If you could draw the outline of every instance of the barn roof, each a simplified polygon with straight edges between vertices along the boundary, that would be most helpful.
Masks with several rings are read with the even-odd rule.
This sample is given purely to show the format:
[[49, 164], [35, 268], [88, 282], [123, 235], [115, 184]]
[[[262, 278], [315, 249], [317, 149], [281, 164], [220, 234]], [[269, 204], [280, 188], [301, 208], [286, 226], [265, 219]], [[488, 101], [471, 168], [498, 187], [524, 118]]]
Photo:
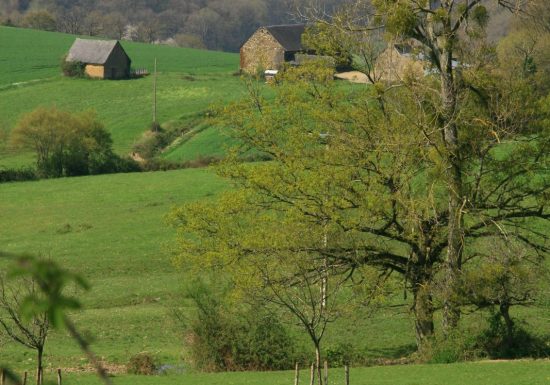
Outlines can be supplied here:
[[304, 50], [302, 43], [302, 35], [304, 34], [306, 25], [304, 24], [297, 24], [293, 25], [277, 25], [269, 26], [265, 27], [268, 32], [281, 44], [286, 51], [300, 51]]
[[116, 40], [109, 41], [101, 40], [93, 40], [77, 38], [73, 44], [66, 58], [67, 61], [76, 61], [89, 64], [105, 64], [111, 53], [118, 43]]

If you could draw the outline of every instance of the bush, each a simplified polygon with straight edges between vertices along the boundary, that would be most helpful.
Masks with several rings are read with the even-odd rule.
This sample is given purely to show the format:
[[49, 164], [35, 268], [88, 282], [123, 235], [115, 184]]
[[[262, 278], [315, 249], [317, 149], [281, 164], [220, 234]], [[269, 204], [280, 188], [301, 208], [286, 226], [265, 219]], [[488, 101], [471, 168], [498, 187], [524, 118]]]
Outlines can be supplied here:
[[85, 77], [85, 64], [81, 62], [67, 61], [65, 55], [61, 61], [61, 66], [62, 72], [65, 76], [70, 77], [81, 78]]
[[159, 126], [152, 130], [148, 130], [138, 142], [133, 146], [133, 151], [139, 154], [143, 158], [147, 160], [154, 158], [165, 147], [170, 143], [170, 136]]
[[341, 367], [347, 364], [360, 360], [353, 346], [349, 344], [339, 343], [339, 344], [332, 346], [327, 347], [325, 350], [325, 357], [332, 367]]
[[144, 352], [135, 355], [131, 357], [127, 365], [127, 371], [129, 374], [144, 375], [153, 375], [157, 373], [158, 366], [153, 356], [148, 353]]
[[11, 134], [11, 141], [13, 146], [30, 150], [34, 150], [37, 159], [36, 172], [39, 177], [48, 178], [100, 174], [133, 171], [137, 171], [140, 167], [128, 159], [122, 159], [113, 152], [111, 136], [102, 123], [98, 121], [95, 113], [90, 111], [75, 114], [53, 108], [49, 109], [41, 107], [23, 116]]
[[462, 330], [457, 330], [445, 339], [433, 341], [432, 345], [422, 353], [421, 360], [427, 362], [440, 364], [474, 360], [482, 358], [501, 359], [534, 358], [545, 358], [550, 357], [550, 336], [541, 337], [533, 335], [520, 326], [515, 325], [511, 336], [500, 313], [494, 312], [490, 315], [488, 328], [478, 333], [467, 333]]
[[199, 282], [190, 289], [188, 295], [196, 306], [197, 312], [195, 317], [185, 322], [187, 341], [189, 348], [189, 360], [196, 369], [204, 371], [276, 370], [291, 369], [296, 356], [294, 343], [289, 336], [287, 331], [278, 320], [265, 312], [256, 308], [236, 308], [227, 304], [224, 300], [224, 294], [214, 294], [210, 288]]
[[486, 353], [487, 356], [494, 359], [504, 359], [502, 358], [512, 359], [529, 357], [530, 358], [545, 358], [550, 357], [550, 336], [542, 337], [536, 336], [530, 333], [522, 327], [515, 324], [510, 335], [500, 313], [496, 312], [489, 318], [489, 327], [476, 338], [475, 343], [476, 347]]
[[39, 179], [35, 169], [33, 168], [22, 168], [20, 169], [0, 169], [0, 183], [10, 182], [23, 181], [37, 180]]

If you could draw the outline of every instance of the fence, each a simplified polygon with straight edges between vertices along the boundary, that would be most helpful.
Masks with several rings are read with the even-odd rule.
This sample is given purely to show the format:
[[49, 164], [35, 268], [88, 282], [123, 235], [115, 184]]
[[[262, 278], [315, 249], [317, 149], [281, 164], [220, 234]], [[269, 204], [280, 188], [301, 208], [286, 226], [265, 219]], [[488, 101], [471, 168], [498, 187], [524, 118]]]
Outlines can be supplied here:
[[132, 69], [131, 72], [131, 77], [144, 77], [149, 75], [150, 74], [147, 68], [140, 68], [138, 69]]
[[[323, 385], [329, 385], [328, 366], [328, 362], [324, 360], [324, 372]], [[298, 363], [296, 363], [295, 366], [294, 385], [299, 385], [300, 381], [300, 368]], [[315, 381], [315, 365], [313, 362], [310, 367], [310, 372], [309, 385], [314, 385]], [[349, 365], [346, 364], [344, 367], [345, 379], [345, 385], [350, 385], [350, 370]]]
[[[299, 385], [300, 381], [300, 368], [298, 363], [296, 363], [295, 368], [294, 385]], [[324, 363], [324, 378], [323, 385], [329, 385], [328, 367], [328, 363], [326, 360]], [[310, 379], [309, 384], [314, 385], [315, 379], [315, 365], [313, 362], [310, 367]], [[344, 369], [345, 373], [345, 385], [350, 385], [350, 370], [349, 365], [345, 365]], [[8, 385], [6, 382], [6, 374], [4, 370], [1, 370], [0, 375], [0, 385]], [[19, 384], [15, 383], [18, 385], [27, 385], [28, 377], [28, 373], [29, 372], [25, 371]], [[62, 373], [61, 369], [57, 369], [57, 385], [62, 385]], [[43, 378], [41, 374], [37, 373], [37, 385], [42, 385]]]
[[[26, 385], [29, 378], [27, 370], [24, 372], [22, 378], [16, 382], [11, 381], [6, 383], [6, 372], [1, 368], [0, 375], [0, 385], [6, 385], [10, 384], [17, 385]], [[62, 385], [62, 373], [61, 369], [57, 369], [56, 373], [57, 375], [57, 385]], [[42, 385], [43, 381], [43, 373], [38, 373], [37, 370], [36, 381], [36, 385]]]

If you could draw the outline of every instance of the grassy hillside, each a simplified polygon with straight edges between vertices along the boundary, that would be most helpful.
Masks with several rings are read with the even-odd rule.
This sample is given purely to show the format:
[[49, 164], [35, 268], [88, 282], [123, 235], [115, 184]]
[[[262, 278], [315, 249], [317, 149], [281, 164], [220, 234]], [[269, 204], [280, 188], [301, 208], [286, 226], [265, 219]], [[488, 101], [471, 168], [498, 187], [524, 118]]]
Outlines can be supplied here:
[[[178, 362], [183, 348], [181, 331], [170, 316], [174, 306], [183, 306], [182, 289], [189, 277], [171, 265], [171, 250], [174, 245], [174, 231], [165, 224], [165, 216], [172, 206], [196, 199], [206, 199], [225, 188], [225, 182], [206, 170], [182, 170], [167, 172], [111, 175], [60, 179], [20, 183], [0, 184], [0, 242], [2, 251], [11, 253], [30, 252], [52, 258], [72, 270], [84, 275], [92, 284], [92, 291], [82, 294], [85, 311], [75, 314], [76, 323], [96, 339], [95, 349], [110, 362], [126, 363], [129, 355], [144, 351], [154, 352], [163, 362]], [[355, 319], [332, 330], [327, 337], [327, 346], [355, 341], [358, 328], [365, 332], [360, 345], [369, 356], [398, 356], [415, 344], [413, 330], [406, 313], [400, 309], [380, 313], [371, 319]], [[81, 354], [73, 342], [63, 333], [54, 333], [47, 346], [47, 362], [57, 365], [70, 366], [80, 365]], [[0, 347], [0, 362], [7, 362], [23, 368], [32, 366], [34, 358], [33, 352], [13, 344]]]
[[[0, 58], [0, 88], [16, 83], [55, 77], [60, 75], [59, 63], [63, 55], [67, 53], [76, 36], [59, 33], [17, 28], [4, 27], [0, 26], [0, 50], [3, 54]], [[132, 60], [132, 67], [137, 68], [148, 68], [152, 70], [154, 58], [158, 58], [158, 71], [163, 72], [175, 72], [195, 74], [226, 73], [238, 70], [238, 55], [229, 53], [138, 43], [123, 41], [122, 44]]]
[[[350, 375], [350, 383], [354, 385], [454, 385], [546, 385], [550, 380], [550, 361], [522, 361], [520, 362], [485, 362], [448, 365], [429, 365], [374, 367], [368, 368], [351, 368]], [[294, 372], [270, 372], [266, 373], [236, 373], [192, 374], [148, 377], [144, 376], [129, 376], [115, 377], [113, 382], [117, 385], [177, 385], [287, 385], [292, 383], [294, 376]], [[69, 374], [66, 378], [76, 385], [86, 385], [99, 384], [98, 380], [91, 375], [81, 376]], [[329, 373], [329, 384], [344, 384], [344, 373], [342, 369], [332, 369]], [[309, 380], [309, 373], [303, 369], [300, 374], [300, 384], [306, 384]]]
[[[191, 278], [171, 265], [171, 257], [175, 239], [173, 230], [165, 223], [165, 217], [172, 206], [198, 199], [208, 199], [226, 188], [226, 183], [207, 170], [189, 170], [164, 172], [110, 175], [5, 184], [0, 184], [0, 251], [13, 253], [28, 252], [53, 258], [72, 270], [83, 274], [92, 284], [91, 292], [77, 294], [82, 297], [85, 310], [74, 315], [77, 324], [95, 338], [94, 348], [110, 362], [125, 364], [130, 355], [143, 351], [153, 352], [164, 363], [179, 363], [184, 344], [180, 327], [174, 323], [171, 313], [175, 306], [187, 308], [181, 290]], [[386, 309], [369, 317], [359, 313], [355, 318], [330, 327], [325, 340], [325, 347], [335, 349], [351, 345], [368, 357], [398, 357], [410, 353], [414, 348], [414, 329], [408, 313], [408, 302], [401, 296], [395, 300], [404, 306]], [[54, 333], [47, 346], [46, 361], [54, 366], [79, 366], [83, 355], [64, 333]], [[7, 362], [22, 369], [33, 367], [33, 352], [13, 344], [0, 346], [0, 362]], [[512, 313], [528, 321], [530, 330], [547, 332], [546, 322], [550, 316], [550, 305], [540, 308], [521, 310], [514, 308]], [[469, 317], [469, 324], [478, 330], [485, 325], [487, 314], [477, 313]]]
[[[172, 361], [177, 360], [182, 347], [171, 327], [168, 314], [183, 283], [182, 276], [171, 266], [169, 249], [173, 241], [173, 233], [163, 218], [172, 206], [186, 201], [208, 197], [224, 187], [223, 181], [206, 171], [188, 170], [184, 171], [117, 175], [50, 180], [31, 183], [0, 184], [0, 243], [4, 252], [30, 252], [52, 258], [89, 279], [93, 287], [91, 293], [82, 293], [86, 311], [75, 315], [78, 324], [98, 337], [98, 349], [105, 357], [117, 361], [125, 361], [129, 352], [138, 352], [144, 349], [158, 350], [160, 356]], [[48, 352], [50, 361], [78, 363], [79, 357], [77, 348], [63, 335], [57, 335], [50, 340]], [[0, 348], [0, 362], [22, 363], [27, 357], [33, 357], [32, 352], [13, 346]]]
[[[180, 362], [183, 343], [180, 327], [172, 320], [171, 313], [175, 306], [186, 308], [181, 292], [190, 277], [172, 267], [171, 260], [175, 232], [165, 224], [165, 216], [173, 206], [192, 200], [207, 199], [226, 188], [226, 183], [207, 170], [182, 170], [169, 172], [110, 175], [7, 184], [0, 184], [0, 251], [13, 253], [28, 252], [52, 258], [86, 277], [92, 284], [91, 292], [79, 293], [86, 309], [73, 315], [78, 326], [95, 338], [94, 349], [109, 362], [125, 364], [129, 356], [142, 351], [152, 352], [164, 363]], [[147, 127], [151, 118], [151, 78], [127, 81], [104, 81], [66, 79], [60, 76], [57, 65], [60, 57], [73, 42], [74, 36], [0, 27], [0, 126], [8, 132], [22, 114], [40, 105], [53, 105], [70, 110], [95, 109], [113, 135], [117, 152], [126, 153]], [[212, 103], [227, 101], [240, 95], [239, 79], [232, 75], [238, 60], [237, 55], [130, 43], [124, 43], [136, 67], [148, 67], [155, 56], [159, 61], [159, 115], [162, 122], [194, 120]], [[523, 362], [502, 364], [472, 364], [441, 366], [359, 369], [352, 374], [353, 384], [463, 384], [485, 384], [488, 377], [495, 384], [541, 384], [549, 382], [548, 364]], [[325, 346], [337, 349], [352, 343], [368, 357], [398, 357], [409, 353], [414, 347], [414, 333], [407, 300], [395, 299], [403, 306], [385, 310], [369, 318], [362, 315], [331, 328], [326, 337]], [[116, 383], [251, 384], [290, 384], [291, 372], [268, 374], [193, 375], [147, 378], [125, 377], [116, 379]], [[228, 143], [218, 127], [211, 127], [203, 121], [194, 126], [196, 134], [182, 139], [182, 143], [163, 154], [169, 160], [190, 160], [199, 156], [220, 155]], [[47, 343], [46, 361], [49, 366], [77, 367], [86, 363], [77, 347], [64, 333], [54, 333]], [[0, 341], [0, 360], [20, 369], [32, 369], [34, 358], [32, 351]], [[514, 308], [512, 314], [526, 319], [531, 330], [547, 333], [550, 316], [550, 302], [539, 308], [522, 310]], [[0, 165], [18, 165], [33, 162], [30, 154], [14, 154], [0, 147]], [[477, 313], [466, 318], [468, 326], [485, 327], [486, 314]], [[92, 375], [74, 378], [74, 384], [98, 383]]]
[[[116, 150], [120, 153], [127, 153], [152, 121], [152, 77], [125, 81], [103, 81], [84, 79], [68, 79], [61, 76], [59, 66], [60, 59], [68, 50], [76, 37], [58, 33], [0, 27], [0, 130], [4, 131], [4, 138], [23, 114], [39, 106], [55, 105], [60, 108], [75, 111], [94, 109], [112, 134]], [[158, 61], [158, 118], [161, 123], [200, 113], [212, 104], [226, 101], [239, 95], [239, 78], [231, 75], [238, 69], [238, 55], [234, 54], [127, 42], [122, 42], [133, 62], [133, 68], [151, 68], [155, 57]], [[0, 151], [0, 166], [13, 166], [31, 163], [32, 157], [28, 154], [19, 154], [4, 146]]]

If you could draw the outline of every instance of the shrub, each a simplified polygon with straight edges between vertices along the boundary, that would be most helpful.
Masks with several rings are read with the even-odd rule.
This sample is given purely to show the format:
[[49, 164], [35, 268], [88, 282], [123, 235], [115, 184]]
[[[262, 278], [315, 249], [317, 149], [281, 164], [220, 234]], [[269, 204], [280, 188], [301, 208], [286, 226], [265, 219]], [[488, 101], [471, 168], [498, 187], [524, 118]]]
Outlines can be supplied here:
[[265, 312], [256, 308], [247, 308], [231, 306], [224, 300], [224, 293], [216, 294], [204, 284], [199, 282], [188, 291], [188, 295], [194, 303], [197, 309], [196, 316], [185, 322], [187, 341], [189, 348], [189, 359], [196, 369], [204, 371], [270, 370], [291, 369], [296, 355], [296, 349], [287, 331], [279, 321]]
[[422, 350], [413, 355], [416, 361], [438, 364], [445, 364], [478, 359], [486, 356], [483, 352], [475, 348], [475, 336], [464, 330], [456, 329], [446, 337], [442, 337], [434, 338], [424, 345]]
[[155, 131], [150, 130], [146, 132], [143, 136], [134, 146], [133, 151], [139, 154], [142, 158], [147, 159], [152, 159], [169, 143], [166, 137], [164, 130], [159, 126]]
[[478, 333], [467, 333], [461, 330], [457, 330], [445, 339], [433, 341], [432, 345], [422, 353], [421, 360], [432, 363], [450, 363], [473, 360], [481, 358], [502, 359], [533, 358], [545, 358], [550, 357], [550, 336], [535, 336], [516, 324], [514, 326], [511, 336], [500, 313], [493, 311], [489, 319], [488, 328]]
[[36, 170], [39, 177], [49, 178], [110, 173], [119, 172], [119, 167], [123, 167], [125, 171], [138, 169], [138, 165], [131, 165], [129, 160], [122, 160], [112, 151], [112, 140], [110, 134], [97, 119], [95, 113], [91, 111], [75, 114], [53, 108], [49, 109], [41, 107], [23, 116], [11, 134], [11, 141], [14, 146], [27, 149], [34, 150], [37, 158]]
[[341, 367], [352, 362], [359, 361], [360, 359], [353, 346], [349, 344], [339, 343], [339, 344], [332, 346], [327, 347], [325, 350], [325, 357], [332, 367]]
[[487, 356], [496, 359], [506, 358], [511, 359], [528, 357], [533, 358], [541, 358], [550, 357], [550, 336], [540, 337], [530, 333], [522, 327], [514, 324], [511, 336], [499, 312], [494, 312], [489, 319], [489, 327], [478, 336], [476, 337], [475, 344], [477, 348], [485, 352]]
[[65, 76], [70, 77], [82, 78], [85, 77], [85, 64], [81, 62], [67, 61], [65, 55], [61, 61], [61, 66], [62, 72]]
[[30, 168], [12, 169], [0, 169], [0, 183], [10, 182], [23, 181], [37, 180], [38, 176], [35, 169], [28, 167]]
[[127, 365], [127, 371], [129, 374], [144, 375], [151, 375], [156, 374], [158, 366], [155, 359], [150, 353], [142, 352], [131, 357]]

